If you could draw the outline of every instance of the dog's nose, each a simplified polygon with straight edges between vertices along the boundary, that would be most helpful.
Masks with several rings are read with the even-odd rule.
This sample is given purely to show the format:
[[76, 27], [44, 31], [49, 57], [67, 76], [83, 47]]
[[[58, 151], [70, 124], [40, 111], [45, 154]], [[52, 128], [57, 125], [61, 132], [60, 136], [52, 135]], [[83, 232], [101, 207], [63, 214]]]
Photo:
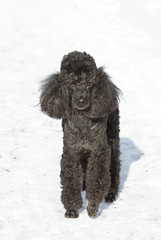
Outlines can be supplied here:
[[79, 100], [83, 100], [85, 98], [81, 95], [79, 98]]
[[73, 98], [74, 101], [73, 102], [76, 108], [79, 109], [84, 109], [88, 107], [89, 106], [89, 102], [87, 96], [85, 96], [82, 94], [78, 95], [74, 100]]
[[80, 96], [78, 100], [78, 102], [83, 103], [84, 101], [84, 97], [82, 96]]
[[84, 105], [85, 104], [85, 100], [83, 96], [80, 96], [77, 100], [77, 104], [80, 106]]

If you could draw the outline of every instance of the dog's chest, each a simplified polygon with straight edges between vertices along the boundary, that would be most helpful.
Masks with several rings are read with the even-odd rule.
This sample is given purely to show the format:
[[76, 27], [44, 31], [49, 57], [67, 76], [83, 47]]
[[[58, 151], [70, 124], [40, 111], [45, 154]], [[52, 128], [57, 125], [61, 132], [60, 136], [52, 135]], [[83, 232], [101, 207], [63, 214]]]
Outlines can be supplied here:
[[89, 149], [93, 149], [95, 145], [98, 141], [100, 145], [101, 144], [105, 144], [107, 139], [106, 132], [106, 128], [107, 124], [106, 121], [94, 120], [81, 115], [79, 116], [75, 116], [70, 119], [68, 119], [64, 120], [63, 128], [64, 130], [64, 144], [70, 147], [74, 147], [78, 149], [76, 150], [81, 150], [82, 148]]
[[87, 133], [97, 124], [96, 121], [93, 120], [86, 117], [82, 115], [75, 115], [73, 116], [72, 117], [72, 118], [68, 120], [69, 127], [75, 131], [80, 133], [81, 134], [85, 134]]

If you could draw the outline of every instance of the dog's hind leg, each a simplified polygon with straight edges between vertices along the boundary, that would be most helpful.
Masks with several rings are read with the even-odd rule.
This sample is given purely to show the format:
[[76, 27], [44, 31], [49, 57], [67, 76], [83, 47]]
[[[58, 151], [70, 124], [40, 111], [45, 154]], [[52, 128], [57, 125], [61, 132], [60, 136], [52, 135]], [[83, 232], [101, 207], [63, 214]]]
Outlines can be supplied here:
[[120, 150], [119, 127], [119, 109], [117, 109], [112, 113], [110, 115], [107, 124], [107, 136], [108, 142], [111, 148], [111, 163], [110, 167], [111, 181], [111, 186], [107, 195], [105, 198], [105, 201], [108, 202], [113, 202], [115, 199], [119, 189], [120, 177], [120, 162], [119, 158], [120, 154]]

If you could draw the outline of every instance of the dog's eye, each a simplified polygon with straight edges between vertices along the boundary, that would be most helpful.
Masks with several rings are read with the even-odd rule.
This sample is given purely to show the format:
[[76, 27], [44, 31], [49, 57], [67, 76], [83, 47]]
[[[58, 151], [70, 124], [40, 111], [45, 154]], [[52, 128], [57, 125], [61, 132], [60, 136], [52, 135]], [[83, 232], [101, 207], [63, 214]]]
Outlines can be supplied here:
[[75, 85], [74, 84], [70, 84], [70, 88], [74, 89], [75, 87]]
[[89, 81], [87, 84], [87, 87], [91, 87], [92, 85], [91, 81], [90, 83]]

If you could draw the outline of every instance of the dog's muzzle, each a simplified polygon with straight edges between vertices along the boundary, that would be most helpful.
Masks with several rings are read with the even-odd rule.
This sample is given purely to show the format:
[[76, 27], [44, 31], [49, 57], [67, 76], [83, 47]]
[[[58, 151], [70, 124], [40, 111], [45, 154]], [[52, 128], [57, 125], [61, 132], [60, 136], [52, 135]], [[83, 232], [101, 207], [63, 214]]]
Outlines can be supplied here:
[[86, 97], [81, 95], [82, 96], [76, 97], [74, 98], [73, 103], [74, 107], [80, 110], [83, 110], [89, 107], [90, 106], [90, 102], [87, 96]]

